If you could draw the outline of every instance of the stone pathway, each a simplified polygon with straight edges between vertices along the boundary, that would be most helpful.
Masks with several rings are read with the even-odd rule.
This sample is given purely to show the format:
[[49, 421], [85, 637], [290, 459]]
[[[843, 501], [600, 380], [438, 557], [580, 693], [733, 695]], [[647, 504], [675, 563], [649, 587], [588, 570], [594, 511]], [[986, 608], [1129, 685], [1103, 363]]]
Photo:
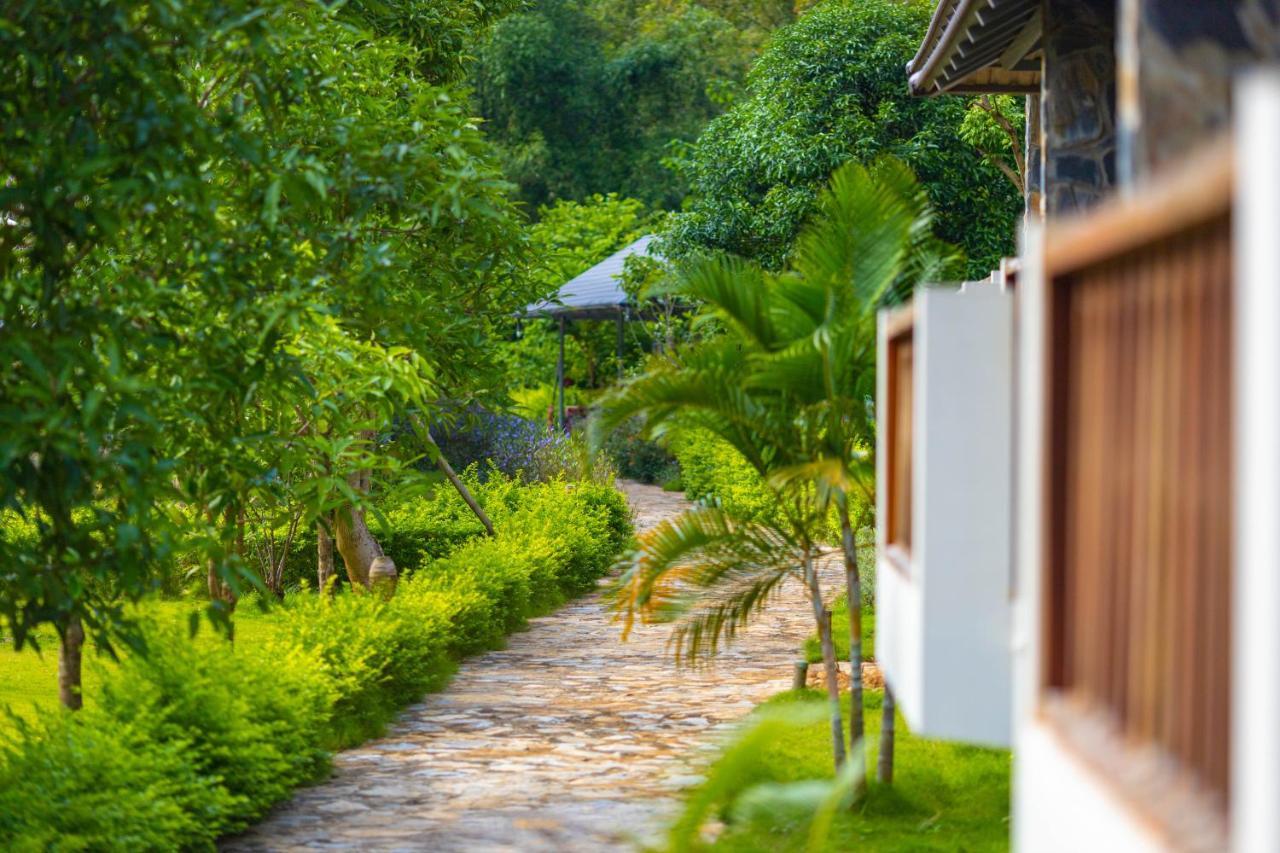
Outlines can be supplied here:
[[[776, 604], [705, 670], [676, 669], [667, 648], [666, 626], [637, 626], [626, 643], [620, 641], [620, 627], [597, 593], [576, 601], [510, 638], [508, 648], [466, 660], [446, 690], [406, 709], [384, 737], [338, 755], [329, 781], [301, 791], [260, 825], [225, 844], [226, 849], [247, 851], [326, 849], [461, 851], [583, 851], [630, 849], [639, 841], [656, 838], [676, 807], [679, 790], [699, 780], [693, 770], [700, 751], [714, 742], [715, 735], [773, 693], [788, 688], [797, 648], [811, 630], [812, 618], [799, 583], [788, 584]], [[624, 483], [639, 529], [648, 527], [686, 506], [682, 497], [652, 486]]]

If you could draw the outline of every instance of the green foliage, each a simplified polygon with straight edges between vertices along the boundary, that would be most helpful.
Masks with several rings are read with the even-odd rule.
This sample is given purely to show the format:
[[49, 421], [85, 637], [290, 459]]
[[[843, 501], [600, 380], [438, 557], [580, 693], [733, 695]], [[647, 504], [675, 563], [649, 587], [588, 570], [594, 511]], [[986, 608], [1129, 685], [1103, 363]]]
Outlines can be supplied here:
[[763, 478], [732, 445], [705, 430], [686, 430], [672, 438], [671, 443], [679, 464], [682, 487], [687, 497], [691, 500], [716, 503], [727, 508], [736, 515], [749, 519], [761, 519], [773, 517], [777, 511], [776, 500]]
[[617, 191], [656, 206], [673, 207], [680, 202], [684, 187], [665, 165], [672, 140], [690, 141], [738, 88], [747, 64], [769, 24], [750, 21], [751, 13], [699, 3], [636, 2], [631, 0], [537, 0], [529, 8], [498, 23], [479, 50], [474, 75], [477, 105], [493, 138], [503, 148], [505, 172], [519, 185], [520, 198], [533, 208], [557, 199], [584, 199], [594, 193]]
[[233, 811], [232, 797], [212, 778], [200, 776], [187, 754], [187, 743], [154, 741], [145, 721], [120, 720], [88, 709], [78, 716], [58, 715], [41, 726], [23, 728], [16, 740], [0, 747], [0, 837], [11, 850], [89, 849], [158, 850], [178, 846], [211, 848], [219, 827], [209, 818]]
[[246, 506], [304, 506], [304, 528], [321, 512], [356, 499], [346, 481], [353, 470], [395, 474], [404, 464], [376, 437], [393, 412], [426, 408], [445, 386], [455, 396], [500, 393], [489, 332], [534, 292], [523, 277], [520, 230], [492, 154], [457, 89], [424, 81], [454, 76], [463, 32], [502, 11], [500, 5], [364, 2], [348, 4], [142, 0], [108, 4], [57, 1], [8, 5], [0, 18], [0, 45], [15, 62], [0, 87], [5, 159], [0, 254], [0, 506], [36, 524], [34, 548], [0, 543], [0, 611], [18, 648], [43, 624], [83, 624], [102, 642], [127, 633], [122, 601], [136, 600], [162, 585], [157, 572], [182, 555], [239, 591], [254, 581], [233, 547]]
[[41, 725], [25, 727], [0, 747], [0, 844], [6, 849], [169, 849], [211, 846], [220, 835], [238, 830], [327, 769], [327, 750], [345, 747], [378, 733], [402, 705], [445, 683], [459, 655], [493, 647], [527, 619], [595, 583], [631, 534], [626, 500], [609, 485], [558, 481], [526, 486], [498, 478], [489, 496], [499, 536], [474, 539], [447, 558], [429, 561], [402, 582], [394, 599], [342, 592], [333, 597], [292, 594], [276, 610], [250, 621], [270, 623], [272, 631], [237, 638], [234, 649], [220, 639], [195, 644], [177, 624], [164, 620], [146, 634], [147, 654], [130, 655], [107, 677], [100, 701], [76, 715], [50, 711]]
[[641, 436], [642, 425], [639, 419], [632, 419], [610, 433], [603, 444], [603, 452], [608, 455], [621, 477], [649, 484], [660, 484], [669, 482], [678, 477], [680, 472], [675, 457], [659, 444]]
[[[988, 749], [920, 738], [910, 733], [900, 715], [896, 719], [896, 772], [892, 787], [873, 782], [855, 809], [842, 808], [828, 814], [829, 824], [814, 833], [815, 809], [831, 791], [831, 743], [819, 696], [813, 691], [780, 694], [759, 708], [741, 734], [708, 769], [706, 782], [689, 792], [685, 814], [673, 827], [670, 850], [760, 851], [923, 850], [1001, 851], [1009, 848], [1010, 756], [1007, 750]], [[874, 767], [882, 692], [864, 692], [868, 762]], [[713, 843], [704, 842], [697, 833], [708, 817], [721, 817], [727, 824]]]
[[[873, 603], [868, 600], [868, 592], [874, 593], [874, 571], [868, 572], [865, 566], [862, 571], [862, 586], [864, 593], [864, 601], [861, 614], [861, 647], [863, 661], [873, 661], [875, 657], [875, 634], [876, 614]], [[832, 607], [832, 621], [836, 629], [833, 637], [835, 644], [837, 659], [848, 662], [850, 655], [849, 615], [846, 595], [841, 594]], [[805, 658], [812, 664], [822, 661], [819, 637], [815, 633], [805, 640], [804, 648]]]
[[889, 0], [836, 1], [818, 6], [776, 34], [751, 71], [745, 97], [711, 122], [681, 162], [692, 193], [684, 211], [674, 217], [669, 234], [673, 253], [725, 251], [778, 268], [786, 258], [802, 223], [813, 213], [817, 196], [837, 167], [850, 159], [867, 164], [886, 153], [904, 160], [920, 178], [938, 215], [935, 229], [939, 237], [962, 247], [969, 258], [968, 275], [983, 276], [1013, 249], [1014, 230], [1021, 207], [1020, 195], [981, 154], [958, 137], [968, 107], [962, 98], [911, 98], [902, 71], [917, 49], [930, 15], [930, 3]]
[[327, 756], [313, 738], [328, 720], [330, 689], [314, 656], [288, 645], [242, 661], [239, 655], [206, 653], [194, 647], [178, 630], [149, 632], [146, 653], [127, 656], [120, 670], [106, 682], [99, 708], [108, 719], [135, 722], [152, 743], [181, 745], [197, 777], [218, 780], [223, 807], [207, 831], [219, 834], [240, 830], [299, 785], [320, 777], [327, 769]]

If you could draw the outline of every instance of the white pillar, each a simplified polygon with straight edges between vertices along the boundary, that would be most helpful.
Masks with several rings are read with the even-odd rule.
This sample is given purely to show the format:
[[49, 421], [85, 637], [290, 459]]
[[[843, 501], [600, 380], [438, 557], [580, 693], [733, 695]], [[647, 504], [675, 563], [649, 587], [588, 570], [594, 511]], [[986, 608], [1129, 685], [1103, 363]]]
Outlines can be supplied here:
[[1280, 68], [1248, 74], [1236, 87], [1235, 157], [1237, 174], [1233, 215], [1235, 327], [1234, 594], [1232, 697], [1232, 848], [1243, 853], [1280, 851], [1280, 155]]

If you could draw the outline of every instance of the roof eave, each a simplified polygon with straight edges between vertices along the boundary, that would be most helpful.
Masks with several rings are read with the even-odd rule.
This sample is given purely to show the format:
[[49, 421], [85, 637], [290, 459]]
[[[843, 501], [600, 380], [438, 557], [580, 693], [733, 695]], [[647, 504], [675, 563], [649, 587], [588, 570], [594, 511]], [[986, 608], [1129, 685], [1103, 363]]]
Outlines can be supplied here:
[[1028, 67], [1026, 60], [1038, 47], [1041, 33], [1039, 3], [1035, 0], [942, 0], [935, 11], [920, 49], [906, 68], [909, 90], [915, 96], [928, 96], [949, 92], [1013, 92], [1022, 93], [1038, 91], [1039, 78], [1038, 67]]

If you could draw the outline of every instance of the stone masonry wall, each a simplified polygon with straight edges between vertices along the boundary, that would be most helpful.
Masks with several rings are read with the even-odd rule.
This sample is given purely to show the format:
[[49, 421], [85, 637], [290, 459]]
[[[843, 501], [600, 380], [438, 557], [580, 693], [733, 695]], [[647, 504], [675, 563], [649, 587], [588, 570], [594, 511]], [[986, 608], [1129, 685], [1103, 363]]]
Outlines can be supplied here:
[[1041, 119], [1044, 156], [1044, 208], [1049, 216], [1086, 209], [1105, 197], [1116, 182], [1115, 0], [1046, 0], [1044, 7], [1044, 53], [1042, 83]]
[[1124, 185], [1137, 184], [1227, 128], [1231, 113], [1231, 83], [1240, 70], [1259, 62], [1280, 60], [1280, 0], [1120, 0], [1118, 53], [1119, 173]]

